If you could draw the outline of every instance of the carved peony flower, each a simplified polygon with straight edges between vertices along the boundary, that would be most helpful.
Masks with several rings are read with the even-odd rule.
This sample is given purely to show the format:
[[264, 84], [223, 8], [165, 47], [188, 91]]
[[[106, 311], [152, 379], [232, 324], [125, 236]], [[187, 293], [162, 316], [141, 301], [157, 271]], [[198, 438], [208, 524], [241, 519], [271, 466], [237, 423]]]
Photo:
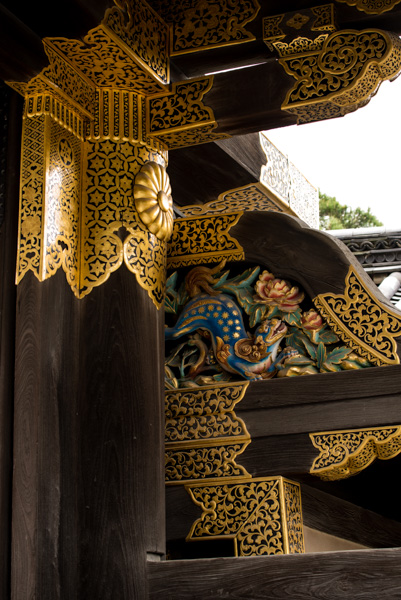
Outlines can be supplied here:
[[153, 161], [149, 161], [143, 165], [136, 177], [133, 190], [134, 194], [135, 207], [141, 220], [156, 237], [161, 240], [168, 240], [171, 235], [173, 228], [173, 206], [170, 182], [165, 168]]
[[323, 320], [320, 314], [314, 309], [310, 309], [309, 311], [303, 313], [301, 319], [301, 326], [305, 329], [311, 331], [317, 331], [323, 328], [324, 324]]
[[256, 294], [254, 297], [255, 301], [267, 304], [272, 307], [277, 306], [282, 312], [293, 312], [298, 309], [300, 303], [304, 298], [304, 293], [300, 291], [297, 286], [291, 286], [289, 282], [275, 278], [273, 274], [269, 273], [268, 271], [264, 271], [259, 277], [259, 278], [255, 285]]

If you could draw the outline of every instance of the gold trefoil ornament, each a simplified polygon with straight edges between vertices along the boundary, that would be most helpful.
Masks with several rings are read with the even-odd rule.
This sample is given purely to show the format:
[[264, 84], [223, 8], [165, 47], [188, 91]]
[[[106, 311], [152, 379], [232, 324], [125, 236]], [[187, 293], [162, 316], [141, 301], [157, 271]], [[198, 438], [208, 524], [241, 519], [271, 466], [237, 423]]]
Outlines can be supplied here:
[[165, 168], [153, 161], [149, 161], [143, 165], [141, 169], [136, 176], [133, 189], [135, 206], [140, 219], [147, 227], [158, 239], [167, 241], [171, 236], [173, 228], [173, 205], [170, 182]]

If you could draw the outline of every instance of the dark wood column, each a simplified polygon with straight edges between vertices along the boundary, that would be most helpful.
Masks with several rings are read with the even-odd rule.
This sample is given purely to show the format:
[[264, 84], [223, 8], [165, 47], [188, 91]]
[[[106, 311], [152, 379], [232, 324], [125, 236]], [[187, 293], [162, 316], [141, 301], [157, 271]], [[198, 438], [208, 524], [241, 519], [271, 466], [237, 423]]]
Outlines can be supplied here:
[[12, 435], [14, 379], [15, 304], [16, 300], [15, 273], [15, 262], [17, 242], [18, 215], [19, 170], [22, 101], [19, 96], [0, 83], [0, 344], [0, 504], [0, 598], [9, 598], [10, 562], [10, 535], [12, 456]]
[[41, 284], [29, 273], [18, 287], [15, 424], [15, 470], [13, 496], [13, 538], [12, 599], [21, 600], [35, 597], [42, 600], [71, 599], [143, 599], [147, 597], [146, 559], [157, 559], [164, 551], [164, 505], [162, 377], [163, 373], [162, 338], [164, 317], [137, 283], [134, 275], [123, 266], [103, 285], [80, 301], [74, 297], [61, 272]]

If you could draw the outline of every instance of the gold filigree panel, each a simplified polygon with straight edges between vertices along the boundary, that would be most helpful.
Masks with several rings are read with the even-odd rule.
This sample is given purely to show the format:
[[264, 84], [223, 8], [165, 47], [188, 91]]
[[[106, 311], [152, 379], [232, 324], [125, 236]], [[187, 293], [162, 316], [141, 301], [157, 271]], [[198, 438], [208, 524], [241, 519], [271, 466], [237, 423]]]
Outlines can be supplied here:
[[208, 203], [203, 205], [184, 205], [183, 210], [186, 216], [194, 217], [202, 215], [207, 215], [243, 211], [263, 211], [290, 212], [280, 201], [272, 199], [268, 194], [266, 188], [260, 183], [251, 184], [227, 191], [219, 195], [217, 200]]
[[238, 242], [229, 234], [229, 230], [237, 223], [243, 213], [232, 213], [219, 215], [194, 218], [176, 219], [174, 225], [173, 234], [168, 247], [168, 267], [173, 268], [204, 263], [219, 262], [224, 258], [230, 260], [244, 260], [244, 251]]
[[283, 50], [287, 47], [298, 48], [298, 51], [316, 49], [322, 35], [336, 30], [335, 23], [334, 4], [326, 4], [315, 7], [305, 8], [300, 10], [272, 16], [264, 17], [263, 22], [263, 39], [267, 46], [272, 50], [281, 48]]
[[43, 281], [52, 275], [61, 265], [67, 275], [68, 283], [77, 292], [77, 274], [80, 196], [81, 170], [81, 142], [69, 132], [58, 124], [48, 115], [43, 114], [39, 116], [24, 118], [22, 152], [20, 203], [20, 218], [17, 269], [17, 284], [28, 271], [32, 271], [39, 281]]
[[202, 515], [193, 525], [187, 537], [187, 541], [202, 539], [214, 539], [229, 538], [233, 539], [235, 556], [256, 556], [304, 552], [300, 490], [300, 486], [293, 482], [288, 482], [281, 477], [272, 477], [240, 481], [224, 481], [208, 484], [187, 485], [186, 488], [192, 499], [202, 510]]
[[335, 431], [310, 434], [311, 442], [320, 451], [318, 456], [314, 461], [310, 473], [318, 476], [324, 480], [332, 481], [346, 478], [356, 474], [366, 468], [376, 459], [386, 460], [396, 457], [401, 451], [401, 425], [396, 426], [356, 429], [345, 431]]
[[43, 228], [42, 224], [45, 207], [41, 200], [45, 195], [45, 176], [47, 167], [44, 153], [45, 137], [45, 130], [49, 117], [42, 115], [23, 120], [20, 191], [20, 208], [19, 212], [20, 216], [16, 282], [19, 282], [28, 271], [32, 271], [38, 279], [42, 280], [41, 252], [43, 236]]
[[401, 314], [383, 304], [368, 291], [351, 265], [346, 278], [344, 294], [321, 294], [313, 299], [315, 305], [341, 339], [360, 354], [376, 365], [399, 364], [400, 360], [397, 351], [397, 339], [401, 337]]
[[138, 57], [104, 26], [99, 26], [89, 32], [83, 41], [63, 38], [47, 38], [44, 43], [53, 71], [59, 66], [69, 63], [75, 74], [79, 73], [81, 78], [85, 78], [92, 86], [122, 88], [140, 93], [149, 94], [160, 92], [164, 86], [154, 74], [142, 64]]
[[350, 6], [357, 8], [358, 10], [367, 14], [381, 14], [388, 11], [392, 10], [401, 0], [335, 0], [338, 2], [344, 3]]
[[173, 24], [173, 31], [171, 49], [172, 56], [189, 52], [193, 52], [221, 46], [241, 43], [254, 40], [254, 36], [246, 29], [246, 25], [255, 19], [260, 9], [259, 3], [255, 0], [242, 0], [240, 5], [234, 0], [215, 0], [211, 1], [197, 0], [183, 0], [172, 3], [167, 0], [159, 0], [152, 4], [166, 21]]
[[288, 93], [281, 109], [297, 114], [299, 123], [341, 116], [366, 104], [375, 93], [382, 81], [396, 77], [401, 69], [401, 43], [398, 36], [378, 30], [355, 31], [351, 30], [332, 33], [324, 40], [321, 50], [314, 51], [309, 47], [304, 53], [298, 48], [293, 52], [291, 48], [282, 47], [279, 61], [287, 73], [296, 79], [296, 83]]
[[[50, 87], [55, 87], [60, 90], [64, 98], [78, 107], [85, 115], [90, 117], [94, 114], [96, 106], [96, 96], [94, 83], [81, 72], [77, 70], [72, 61], [67, 60], [65, 56], [61, 55], [49, 41], [44, 41], [45, 50], [49, 60], [49, 66], [44, 69], [37, 79], [37, 84], [42, 85], [40, 80], [44, 80]], [[71, 45], [75, 42], [71, 39], [70, 43]]]
[[235, 405], [243, 398], [248, 382], [237, 383], [175, 390], [166, 392], [166, 424], [165, 428], [166, 438], [166, 484], [181, 483], [197, 479], [207, 480], [222, 477], [249, 477], [247, 471], [236, 463], [236, 458], [250, 442], [250, 437], [243, 420], [237, 417], [234, 411]]
[[123, 42], [134, 54], [137, 60], [145, 70], [149, 70], [161, 83], [165, 84], [169, 83], [169, 28], [159, 15], [150, 7], [148, 3], [141, 0], [115, 0], [115, 5], [106, 12], [103, 24], [116, 36], [119, 43]]
[[211, 446], [172, 448], [174, 449], [166, 448], [166, 462], [165, 466], [166, 480], [166, 484], [182, 484], [190, 481], [203, 480], [212, 480], [223, 477], [250, 477], [245, 468], [236, 464], [236, 459], [245, 449], [250, 442], [250, 440], [244, 443], [237, 443], [215, 444]]
[[132, 189], [135, 175], [146, 161], [155, 161], [164, 167], [164, 157], [146, 146], [124, 142], [83, 142], [55, 121], [50, 115], [44, 114], [37, 116], [24, 116], [21, 175], [19, 244], [16, 283], [30, 270], [41, 282], [54, 274], [61, 266], [75, 295], [80, 298], [105, 281], [124, 261], [158, 308], [163, 304], [166, 273], [166, 242], [158, 240], [140, 220], [134, 206]]
[[[155, 304], [159, 307], [163, 301], [164, 294], [166, 259], [165, 243], [158, 240], [141, 222], [133, 206], [132, 191], [135, 176], [146, 161], [154, 161], [164, 165], [164, 160], [160, 155], [146, 147], [125, 142], [107, 142], [87, 143], [85, 148], [86, 182], [82, 228], [82, 257], [83, 263], [81, 271], [80, 295], [85, 296], [92, 288], [106, 281], [112, 272], [118, 268], [124, 259], [127, 266], [136, 276], [139, 284], [147, 290]], [[125, 227], [129, 234], [123, 241], [119, 233], [120, 227]]]
[[205, 104], [204, 97], [210, 90], [213, 84], [213, 77], [209, 76], [184, 82], [174, 83], [171, 92], [156, 94], [146, 99], [147, 133], [151, 138], [158, 140], [168, 149], [209, 142], [230, 136], [214, 132], [217, 126], [212, 109]]

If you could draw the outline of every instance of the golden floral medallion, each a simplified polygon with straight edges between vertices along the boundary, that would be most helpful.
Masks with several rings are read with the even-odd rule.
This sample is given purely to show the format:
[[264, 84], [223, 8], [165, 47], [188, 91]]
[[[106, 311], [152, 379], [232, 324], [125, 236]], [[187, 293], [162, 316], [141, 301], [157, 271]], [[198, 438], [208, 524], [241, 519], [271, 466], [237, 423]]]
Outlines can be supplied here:
[[173, 205], [170, 182], [165, 168], [153, 161], [146, 162], [136, 176], [133, 189], [135, 205], [138, 215], [143, 224], [160, 240], [168, 240], [172, 234], [173, 226]]

